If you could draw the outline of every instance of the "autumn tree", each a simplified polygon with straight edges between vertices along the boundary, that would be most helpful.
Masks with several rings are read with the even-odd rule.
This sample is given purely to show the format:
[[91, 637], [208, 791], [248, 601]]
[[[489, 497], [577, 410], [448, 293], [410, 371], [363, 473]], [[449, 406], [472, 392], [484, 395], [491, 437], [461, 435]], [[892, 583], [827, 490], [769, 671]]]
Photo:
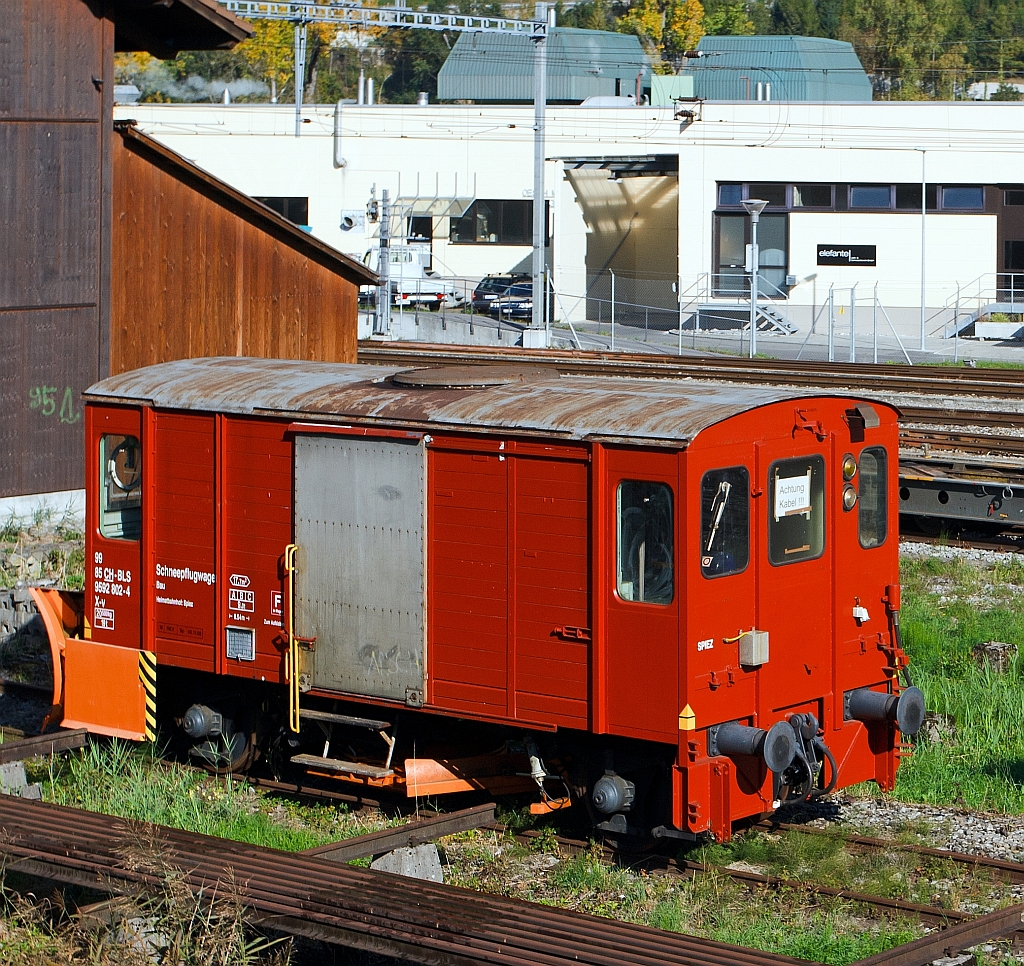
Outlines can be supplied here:
[[[272, 99], [279, 99], [294, 73], [294, 26], [287, 21], [273, 20], [253, 20], [254, 34], [237, 47], [236, 51], [245, 61], [255, 76], [266, 81], [270, 86]], [[313, 32], [317, 34], [316, 25], [312, 25]]]

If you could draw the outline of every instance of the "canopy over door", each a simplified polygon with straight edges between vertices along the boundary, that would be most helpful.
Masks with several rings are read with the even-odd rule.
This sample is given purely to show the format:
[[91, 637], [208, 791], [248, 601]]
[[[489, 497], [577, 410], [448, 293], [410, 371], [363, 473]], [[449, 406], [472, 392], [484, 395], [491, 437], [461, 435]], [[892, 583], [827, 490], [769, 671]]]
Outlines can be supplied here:
[[423, 441], [365, 437], [299, 435], [295, 442], [295, 541], [298, 546], [295, 603], [296, 633], [303, 638], [315, 638], [311, 687], [421, 703], [425, 678], [425, 466]]

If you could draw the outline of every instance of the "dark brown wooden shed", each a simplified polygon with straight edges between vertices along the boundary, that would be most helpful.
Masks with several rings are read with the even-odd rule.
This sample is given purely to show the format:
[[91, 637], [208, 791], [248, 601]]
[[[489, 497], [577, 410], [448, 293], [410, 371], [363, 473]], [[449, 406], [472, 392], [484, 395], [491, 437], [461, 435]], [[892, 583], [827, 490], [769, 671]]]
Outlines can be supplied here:
[[343, 362], [356, 362], [358, 286], [374, 283], [377, 276], [362, 264], [336, 251], [268, 208], [201, 169], [126, 122], [116, 122], [113, 158], [113, 219], [110, 368], [111, 374], [174, 359], [228, 355]]
[[168, 58], [183, 49], [229, 49], [251, 33], [251, 27], [210, 0], [7, 0], [0, 23], [0, 155], [5, 161], [0, 183], [0, 399], [0, 496], [78, 488], [83, 485], [83, 432], [80, 400], [83, 389], [108, 373], [111, 278], [112, 116], [115, 50], [143, 50]]

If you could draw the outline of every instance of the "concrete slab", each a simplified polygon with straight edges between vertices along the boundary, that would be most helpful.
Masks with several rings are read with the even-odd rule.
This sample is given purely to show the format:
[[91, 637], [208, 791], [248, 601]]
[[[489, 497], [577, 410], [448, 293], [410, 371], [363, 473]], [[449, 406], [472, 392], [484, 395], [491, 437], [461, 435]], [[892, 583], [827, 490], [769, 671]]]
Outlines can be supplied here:
[[443, 883], [443, 874], [436, 845], [431, 843], [415, 847], [397, 849], [371, 862], [371, 868], [380, 871]]

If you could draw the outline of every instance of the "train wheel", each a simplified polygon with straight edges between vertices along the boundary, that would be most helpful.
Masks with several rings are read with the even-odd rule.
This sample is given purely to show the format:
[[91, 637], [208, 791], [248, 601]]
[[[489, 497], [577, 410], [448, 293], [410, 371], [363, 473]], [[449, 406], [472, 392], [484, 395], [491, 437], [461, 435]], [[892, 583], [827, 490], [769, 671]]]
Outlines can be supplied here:
[[189, 749], [189, 755], [196, 763], [211, 773], [220, 776], [231, 774], [245, 774], [252, 765], [257, 756], [257, 746], [254, 733], [235, 732], [229, 739], [222, 735], [216, 739], [209, 739]]
[[246, 714], [237, 721], [205, 705], [193, 704], [182, 719], [182, 729], [193, 741], [188, 751], [189, 759], [212, 773], [220, 775], [245, 773], [252, 765], [258, 754], [256, 731]]

